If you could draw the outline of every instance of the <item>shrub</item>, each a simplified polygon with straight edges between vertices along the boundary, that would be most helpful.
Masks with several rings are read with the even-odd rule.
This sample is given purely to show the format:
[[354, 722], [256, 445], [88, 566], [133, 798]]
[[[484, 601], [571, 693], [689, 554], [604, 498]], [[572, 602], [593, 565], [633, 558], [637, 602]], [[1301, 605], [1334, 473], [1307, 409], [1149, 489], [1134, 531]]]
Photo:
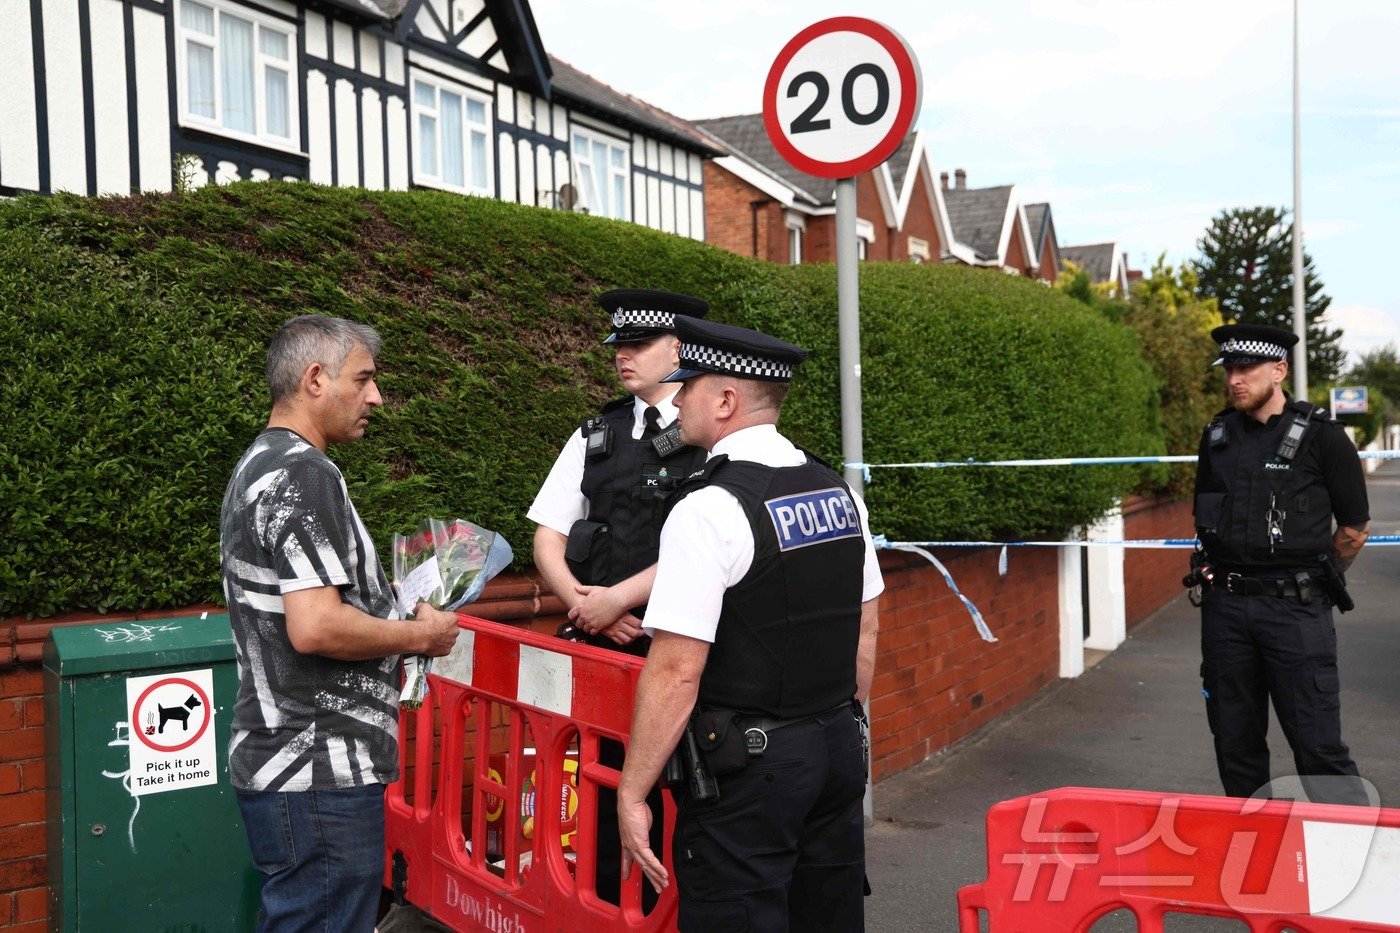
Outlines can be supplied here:
[[[616, 285], [669, 288], [707, 297], [718, 320], [758, 327], [812, 349], [784, 413], [784, 431], [832, 463], [840, 460], [835, 281], [833, 266], [777, 267], [626, 223], [431, 192], [372, 193], [299, 184], [247, 183], [189, 193], [117, 199], [27, 198], [0, 206], [0, 398], [7, 415], [0, 450], [0, 614], [167, 607], [220, 598], [216, 516], [233, 463], [267, 418], [264, 347], [278, 324], [292, 314], [313, 311], [362, 319], [383, 333], [383, 407], [363, 442], [332, 449], [363, 517], [380, 545], [429, 514], [467, 518], [505, 533], [524, 564], [533, 530], [523, 515], [559, 448], [580, 418], [620, 392], [600, 337], [606, 323], [592, 296]], [[862, 266], [865, 456], [872, 463], [914, 460], [1152, 453], [1162, 450], [1153, 383], [1128, 330], [1041, 286], [983, 270], [871, 263]], [[902, 539], [1050, 535], [1097, 516], [1140, 475], [1120, 467], [1017, 470], [877, 471], [869, 491], [874, 530]]]

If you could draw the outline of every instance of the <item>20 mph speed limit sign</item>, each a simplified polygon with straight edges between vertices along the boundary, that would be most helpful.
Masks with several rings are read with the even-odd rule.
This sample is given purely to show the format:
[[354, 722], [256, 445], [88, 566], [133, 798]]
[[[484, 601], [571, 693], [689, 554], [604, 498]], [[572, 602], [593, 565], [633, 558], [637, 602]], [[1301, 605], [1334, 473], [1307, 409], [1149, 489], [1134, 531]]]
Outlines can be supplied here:
[[897, 33], [882, 24], [858, 17], [835, 17], [811, 25], [787, 43], [771, 66], [764, 89], [763, 114], [768, 135], [784, 159], [803, 172], [826, 178], [850, 178], [873, 168], [891, 156], [900, 145], [919, 113], [921, 86], [920, 70], [911, 49]]

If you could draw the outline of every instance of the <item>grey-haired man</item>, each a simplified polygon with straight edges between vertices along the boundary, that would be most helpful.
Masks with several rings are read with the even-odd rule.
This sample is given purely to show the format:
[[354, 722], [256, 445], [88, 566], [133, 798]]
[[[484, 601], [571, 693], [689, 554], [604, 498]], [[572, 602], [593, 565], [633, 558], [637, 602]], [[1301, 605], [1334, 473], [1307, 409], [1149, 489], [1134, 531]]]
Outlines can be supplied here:
[[327, 447], [360, 439], [381, 399], [375, 380], [380, 338], [372, 328], [342, 319], [308, 314], [287, 321], [271, 342], [266, 366], [273, 408], [267, 425], [240, 459], [225, 493], [220, 519], [223, 582], [237, 651], [239, 681], [229, 753], [230, 778], [238, 796], [254, 863], [263, 875], [259, 929], [373, 930], [383, 874], [384, 788], [398, 777], [397, 718], [401, 653], [444, 655], [453, 647], [458, 629], [455, 616], [420, 603], [412, 620], [399, 619], [384, 571]]

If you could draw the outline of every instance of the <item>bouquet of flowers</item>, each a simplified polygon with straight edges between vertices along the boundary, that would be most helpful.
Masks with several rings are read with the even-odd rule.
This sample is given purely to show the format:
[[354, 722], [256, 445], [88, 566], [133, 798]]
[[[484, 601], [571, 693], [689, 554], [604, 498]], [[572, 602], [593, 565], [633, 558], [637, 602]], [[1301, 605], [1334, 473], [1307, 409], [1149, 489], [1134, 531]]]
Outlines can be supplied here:
[[[420, 601], [439, 609], [454, 611], [476, 599], [488, 581], [510, 565], [513, 555], [510, 545], [501, 535], [464, 520], [425, 519], [414, 533], [406, 536], [395, 533], [392, 540], [393, 585], [401, 615], [409, 616]], [[406, 682], [400, 701], [403, 708], [418, 709], [428, 693], [427, 678], [432, 658], [416, 655], [405, 659]]]

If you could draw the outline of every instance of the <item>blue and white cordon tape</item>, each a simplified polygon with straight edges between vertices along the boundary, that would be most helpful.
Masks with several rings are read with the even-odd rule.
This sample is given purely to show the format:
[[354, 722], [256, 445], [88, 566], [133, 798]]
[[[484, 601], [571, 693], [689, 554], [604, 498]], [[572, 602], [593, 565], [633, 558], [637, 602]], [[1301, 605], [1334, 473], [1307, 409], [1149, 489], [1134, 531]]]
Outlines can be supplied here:
[[[1114, 547], [1130, 549], [1194, 548], [1198, 542], [1195, 538], [1053, 541], [907, 541], [891, 542], [883, 535], [872, 535], [875, 548], [905, 551], [924, 557], [941, 573], [949, 588], [966, 607], [981, 637], [988, 642], [997, 641], [979, 610], [958, 588], [947, 568], [926, 549], [936, 547], [1001, 547], [998, 564], [999, 575], [1006, 576], [1009, 547]], [[979, 466], [998, 467], [1107, 465], [1154, 463], [1194, 463], [1198, 458], [1194, 455], [1166, 456], [1030, 459], [982, 461], [971, 458], [960, 461], [939, 461], [883, 464], [849, 463], [847, 467], [861, 470], [867, 485], [871, 482], [871, 470], [890, 468], [943, 468]], [[1386, 451], [1358, 451], [1360, 459], [1400, 460], [1400, 450]], [[1400, 546], [1400, 535], [1375, 535], [1367, 539], [1366, 546]]]

